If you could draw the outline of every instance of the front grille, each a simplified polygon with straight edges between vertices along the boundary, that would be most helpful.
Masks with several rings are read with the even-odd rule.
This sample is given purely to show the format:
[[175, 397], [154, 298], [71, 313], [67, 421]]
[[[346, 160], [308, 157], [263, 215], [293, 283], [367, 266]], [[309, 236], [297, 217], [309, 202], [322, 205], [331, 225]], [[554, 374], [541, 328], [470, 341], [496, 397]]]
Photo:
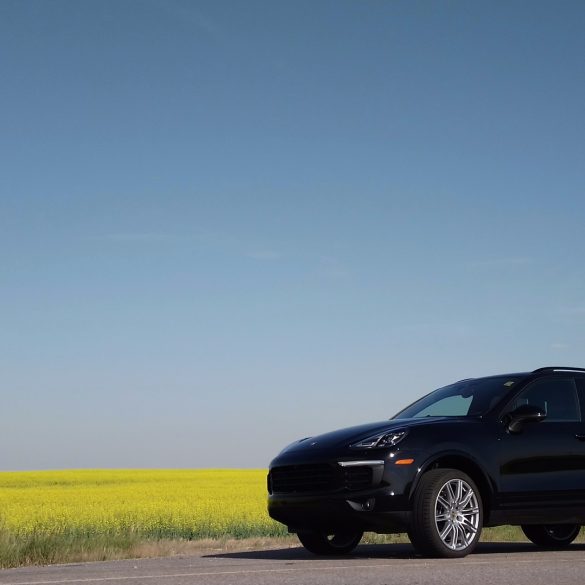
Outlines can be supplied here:
[[336, 465], [322, 464], [307, 464], [305, 465], [296, 465], [275, 467], [270, 471], [269, 480], [269, 492], [274, 493], [290, 493], [350, 491], [370, 488], [372, 481], [372, 468], [368, 466], [362, 466], [342, 468]]
[[273, 468], [270, 473], [271, 477], [271, 485], [273, 493], [326, 492], [324, 491], [334, 491], [341, 487], [340, 478], [332, 466], [324, 464], [311, 464], [309, 465], [303, 465], [285, 466]]

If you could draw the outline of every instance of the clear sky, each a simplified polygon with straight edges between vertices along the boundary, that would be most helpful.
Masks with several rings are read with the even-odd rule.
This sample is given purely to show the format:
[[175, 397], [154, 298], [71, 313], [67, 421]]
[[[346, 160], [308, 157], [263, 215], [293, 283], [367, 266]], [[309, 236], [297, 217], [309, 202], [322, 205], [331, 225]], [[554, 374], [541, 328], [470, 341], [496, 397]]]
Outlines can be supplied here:
[[263, 467], [290, 440], [344, 426], [386, 418], [428, 390], [461, 378], [554, 365], [585, 366], [585, 9], [583, 1], [349, 1], [1, 0], [0, 15], [0, 470], [89, 467]]

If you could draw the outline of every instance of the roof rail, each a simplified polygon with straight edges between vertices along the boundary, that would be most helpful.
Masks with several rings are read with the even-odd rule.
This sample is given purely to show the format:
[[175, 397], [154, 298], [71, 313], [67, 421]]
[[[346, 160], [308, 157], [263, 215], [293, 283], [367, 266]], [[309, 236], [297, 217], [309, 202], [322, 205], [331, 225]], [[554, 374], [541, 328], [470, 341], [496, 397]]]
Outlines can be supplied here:
[[585, 368], [572, 367], [560, 366], [549, 366], [547, 367], [542, 367], [535, 370], [531, 373], [556, 372], [562, 371], [573, 372], [585, 372]]

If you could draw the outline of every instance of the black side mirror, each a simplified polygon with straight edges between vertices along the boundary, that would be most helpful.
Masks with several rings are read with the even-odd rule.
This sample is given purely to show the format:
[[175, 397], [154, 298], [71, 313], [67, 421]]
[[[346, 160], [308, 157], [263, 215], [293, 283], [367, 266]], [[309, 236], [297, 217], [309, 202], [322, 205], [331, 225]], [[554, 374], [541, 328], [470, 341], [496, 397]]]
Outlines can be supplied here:
[[517, 433], [521, 431], [524, 424], [534, 422], [540, 422], [546, 418], [546, 414], [542, 408], [528, 404], [525, 404], [518, 407], [505, 415], [503, 421], [506, 425], [509, 432], [513, 433]]

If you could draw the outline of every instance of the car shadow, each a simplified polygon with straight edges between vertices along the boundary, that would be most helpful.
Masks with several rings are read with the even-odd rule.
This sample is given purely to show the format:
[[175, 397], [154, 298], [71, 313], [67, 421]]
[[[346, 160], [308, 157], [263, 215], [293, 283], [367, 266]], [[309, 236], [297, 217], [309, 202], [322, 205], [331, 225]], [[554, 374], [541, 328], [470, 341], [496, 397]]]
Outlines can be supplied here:
[[[302, 546], [277, 549], [272, 549], [209, 554], [205, 558], [219, 558], [242, 559], [292, 561], [299, 560], [327, 560], [333, 558], [358, 559], [376, 558], [381, 559], [407, 559], [424, 558], [409, 544], [401, 544], [367, 544], [359, 545], [350, 555], [330, 556], [316, 556], [305, 550]], [[482, 542], [477, 547], [473, 554], [508, 554], [536, 552], [550, 550], [538, 547], [530, 543], [520, 542]], [[562, 550], [577, 551], [585, 551], [585, 544], [573, 544]]]
[[413, 548], [410, 544], [397, 544], [375, 545], [362, 544], [358, 546], [351, 554], [347, 555], [316, 556], [300, 546], [277, 549], [272, 549], [211, 554], [207, 557], [241, 559], [272, 560], [325, 560], [333, 558], [414, 558], [416, 554]]

